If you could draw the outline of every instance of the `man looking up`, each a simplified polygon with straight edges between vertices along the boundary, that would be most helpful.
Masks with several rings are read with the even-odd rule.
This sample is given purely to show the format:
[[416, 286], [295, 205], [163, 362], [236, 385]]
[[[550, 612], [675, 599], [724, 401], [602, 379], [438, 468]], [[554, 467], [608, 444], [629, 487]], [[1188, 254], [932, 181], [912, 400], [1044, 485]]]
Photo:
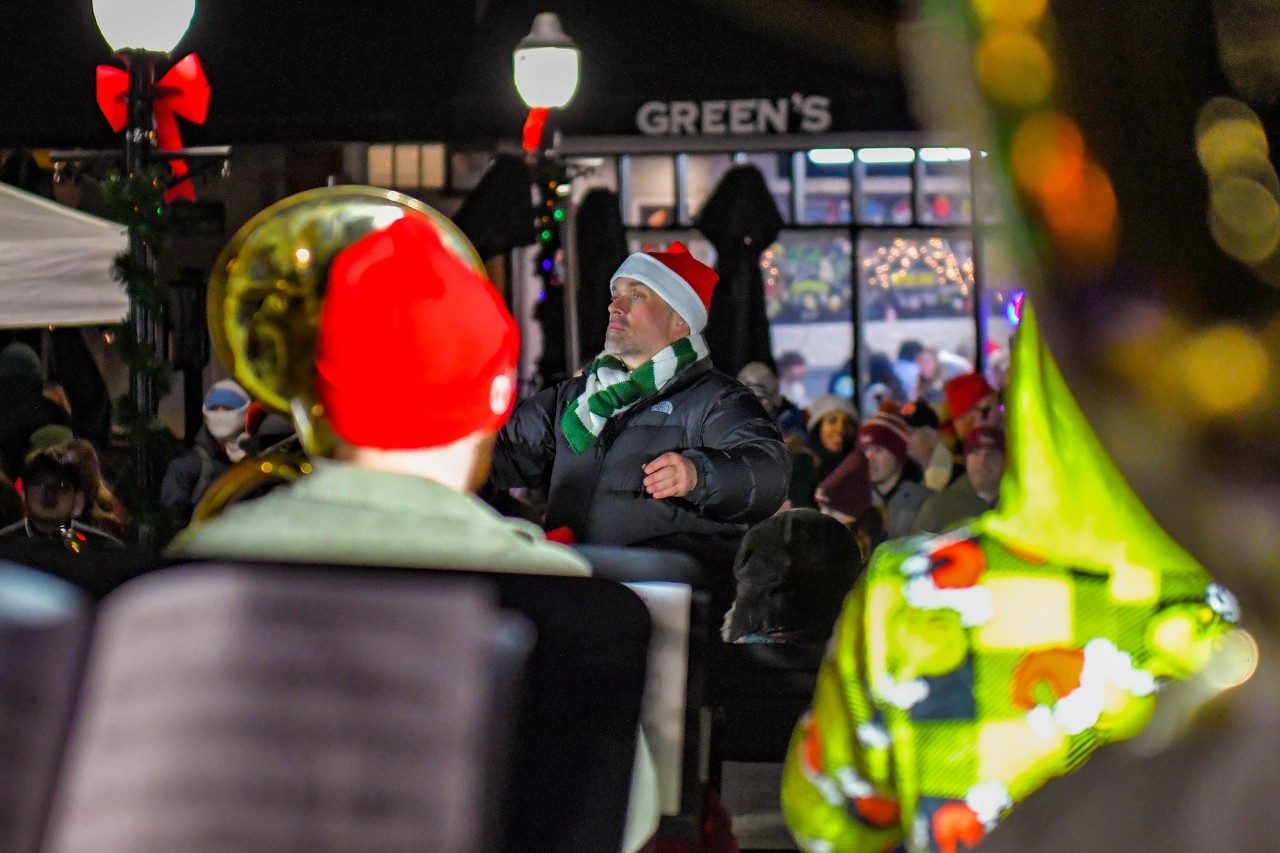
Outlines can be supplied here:
[[732, 565], [745, 528], [775, 513], [785, 498], [790, 470], [789, 455], [776, 426], [749, 389], [711, 367], [702, 337], [717, 273], [694, 258], [678, 241], [667, 252], [631, 254], [613, 275], [604, 351], [583, 374], [524, 400], [498, 437], [490, 483], [499, 490], [521, 487], [543, 490], [548, 496], [547, 528], [569, 527], [578, 543], [639, 545], [685, 552], [699, 561], [712, 577], [714, 602], [725, 609], [733, 598]]

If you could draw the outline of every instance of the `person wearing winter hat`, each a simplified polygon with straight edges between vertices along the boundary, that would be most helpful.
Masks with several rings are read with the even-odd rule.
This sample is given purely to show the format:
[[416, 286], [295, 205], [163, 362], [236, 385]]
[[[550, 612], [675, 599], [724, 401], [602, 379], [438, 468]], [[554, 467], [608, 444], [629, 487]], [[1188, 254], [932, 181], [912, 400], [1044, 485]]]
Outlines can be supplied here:
[[868, 475], [872, 486], [874, 502], [884, 515], [886, 532], [889, 538], [895, 538], [908, 534], [921, 506], [931, 493], [923, 484], [905, 478], [902, 473], [907, 459], [908, 427], [900, 416], [879, 411], [867, 419], [858, 431], [857, 444], [859, 451], [866, 459]]
[[547, 491], [546, 528], [568, 527], [578, 543], [643, 546], [687, 552], [703, 565], [711, 579], [713, 603], [723, 613], [733, 598], [732, 566], [745, 528], [773, 514], [785, 500], [791, 460], [775, 423], [750, 390], [712, 367], [702, 335], [717, 274], [676, 242], [665, 252], [630, 254], [613, 275], [604, 350], [582, 374], [526, 399], [499, 434], [490, 483], [500, 493], [517, 487]]
[[[535, 526], [500, 517], [470, 493], [484, 481], [494, 433], [508, 418], [514, 402], [518, 327], [491, 283], [453, 254], [432, 225], [415, 216], [405, 216], [347, 246], [333, 261], [318, 328], [315, 360], [317, 396], [340, 443], [336, 460], [313, 459], [314, 473], [255, 500], [233, 506], [219, 516], [180, 535], [167, 550], [170, 557], [252, 559], [578, 575], [590, 574], [586, 563], [567, 549], [545, 542]], [[369, 330], [377, 328], [377, 346], [371, 345]]]
[[854, 535], [861, 560], [865, 564], [876, 547], [886, 540], [884, 516], [875, 503], [866, 457], [861, 453], [851, 453], [834, 471], [821, 481], [815, 492], [815, 500], [820, 511], [831, 516], [846, 526]]
[[1005, 436], [1000, 427], [980, 426], [969, 432], [963, 444], [965, 465], [965, 473], [943, 491], [931, 495], [921, 508], [913, 527], [913, 532], [940, 534], [956, 527], [966, 520], [974, 518], [995, 507], [999, 498], [1000, 483], [1005, 467]]
[[840, 396], [829, 394], [815, 398], [808, 411], [808, 436], [803, 445], [793, 450], [792, 461], [792, 475], [787, 495], [793, 508], [816, 507], [814, 496], [817, 485], [834, 470], [854, 449], [854, 440], [858, 425], [857, 412], [850, 401]]
[[247, 392], [235, 380], [223, 379], [213, 384], [205, 395], [202, 408], [204, 422], [194, 439], [190, 448], [172, 461], [167, 469], [161, 487], [160, 502], [171, 514], [173, 523], [178, 527], [185, 527], [190, 521], [194, 508], [213, 483], [244, 455], [240, 440], [245, 431], [245, 417], [251, 401]]
[[944, 385], [944, 393], [950, 413], [950, 420], [954, 434], [959, 441], [963, 441], [970, 430], [979, 426], [999, 425], [1001, 421], [1001, 412], [997, 393], [979, 373], [968, 373], [954, 378]]
[[931, 405], [922, 398], [903, 406], [900, 413], [910, 430], [908, 441], [908, 455], [920, 465], [923, 472], [922, 480], [928, 489], [935, 492], [941, 491], [963, 474], [963, 467], [956, 462], [942, 438], [940, 418]]
[[737, 591], [734, 605], [726, 618], [722, 637], [729, 643], [825, 643], [829, 638], [844, 598], [863, 569], [852, 534], [840, 521], [811, 509], [796, 509], [777, 514], [753, 527], [745, 536], [735, 564]]

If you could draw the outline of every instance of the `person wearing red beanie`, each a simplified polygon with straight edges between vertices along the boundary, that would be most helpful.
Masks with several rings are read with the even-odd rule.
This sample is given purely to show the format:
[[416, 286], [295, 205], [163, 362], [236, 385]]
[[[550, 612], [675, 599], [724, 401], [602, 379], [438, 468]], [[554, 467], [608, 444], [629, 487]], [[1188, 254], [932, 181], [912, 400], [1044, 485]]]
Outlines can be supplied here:
[[434, 224], [420, 214], [407, 213], [384, 228], [371, 232], [340, 251], [331, 265], [314, 348], [316, 395], [339, 441], [336, 460], [313, 460], [314, 473], [258, 499], [236, 505], [217, 517], [180, 535], [167, 551], [174, 558], [215, 558], [588, 575], [589, 565], [570, 550], [545, 541], [536, 525], [499, 516], [470, 492], [484, 482], [496, 431], [508, 419], [514, 405], [518, 334], [516, 324], [492, 284], [444, 244]]
[[955, 377], [944, 385], [944, 393], [950, 413], [953, 431], [958, 441], [963, 441], [971, 429], [985, 425], [998, 425], [1001, 419], [997, 393], [979, 373], [969, 373]]
[[568, 527], [577, 543], [651, 547], [686, 552], [702, 564], [712, 585], [713, 606], [723, 612], [733, 599], [733, 562], [746, 527], [774, 514], [785, 500], [792, 460], [775, 423], [749, 389], [712, 367], [702, 335], [717, 274], [677, 242], [664, 252], [638, 252], [627, 257], [612, 277], [608, 324], [602, 352], [581, 374], [524, 400], [499, 435], [490, 483], [498, 494], [517, 488], [543, 490], [548, 496], [545, 527]]
[[859, 452], [865, 457], [875, 505], [881, 509], [885, 519], [885, 532], [889, 538], [897, 538], [908, 533], [921, 506], [931, 493], [923, 484], [907, 479], [903, 475], [906, 460], [909, 428], [901, 416], [885, 412], [878, 412], [866, 419], [856, 435]]

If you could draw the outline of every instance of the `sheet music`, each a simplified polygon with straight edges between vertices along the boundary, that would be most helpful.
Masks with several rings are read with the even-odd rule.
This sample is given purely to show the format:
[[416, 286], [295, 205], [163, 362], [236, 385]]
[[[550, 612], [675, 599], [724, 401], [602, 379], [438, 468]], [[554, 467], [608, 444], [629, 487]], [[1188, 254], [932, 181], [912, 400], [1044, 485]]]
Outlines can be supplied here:
[[688, 666], [688, 655], [692, 590], [688, 585], [668, 582], [637, 582], [626, 584], [643, 600], [650, 612], [652, 627], [646, 682], [641, 714], [641, 726], [653, 757], [657, 773], [661, 814], [676, 815], [680, 813]]

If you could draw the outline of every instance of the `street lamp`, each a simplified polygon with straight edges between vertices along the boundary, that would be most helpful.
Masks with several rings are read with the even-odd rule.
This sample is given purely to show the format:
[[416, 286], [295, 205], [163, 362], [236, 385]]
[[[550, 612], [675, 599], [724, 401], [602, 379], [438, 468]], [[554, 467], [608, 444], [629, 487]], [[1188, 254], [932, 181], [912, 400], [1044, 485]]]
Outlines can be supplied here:
[[[534, 269], [542, 284], [542, 293], [537, 315], [544, 328], [544, 348], [538, 369], [545, 383], [571, 369], [569, 354], [577, 358], [576, 325], [571, 317], [566, 317], [566, 305], [572, 310], [573, 300], [565, 300], [557, 259], [561, 246], [561, 227], [566, 217], [565, 204], [570, 186], [564, 163], [542, 145], [543, 130], [551, 110], [566, 106], [576, 91], [580, 75], [581, 55], [573, 41], [563, 32], [558, 15], [544, 11], [536, 16], [530, 33], [519, 42], [513, 53], [513, 76], [516, 89], [530, 110], [523, 131], [523, 147], [538, 194], [538, 204], [535, 225], [539, 248]], [[558, 341], [564, 344], [563, 352], [557, 352], [554, 344]]]
[[[128, 71], [124, 152], [126, 179], [144, 174], [150, 164], [152, 147], [156, 144], [156, 127], [154, 111], [156, 65], [181, 41], [195, 14], [195, 0], [93, 0], [94, 16], [101, 34], [113, 51], [122, 59]], [[159, 345], [161, 337], [157, 319], [148, 308], [136, 300], [131, 300], [129, 322], [138, 346], [146, 353], [162, 357]], [[135, 369], [130, 373], [130, 393], [139, 416], [149, 424], [157, 413], [159, 403], [151, 376]], [[153, 279], [156, 269], [156, 251], [140, 228], [129, 227], [129, 252], [135, 268], [145, 270]], [[148, 495], [155, 486], [155, 461], [144, 442], [135, 441], [134, 453], [135, 477], [141, 495]]]
[[581, 54], [572, 40], [563, 32], [558, 16], [553, 13], [545, 12], [537, 15], [530, 33], [522, 39], [514, 50], [513, 61], [513, 75], [516, 88], [524, 102], [532, 109], [562, 108], [571, 100], [576, 91], [580, 74]]

